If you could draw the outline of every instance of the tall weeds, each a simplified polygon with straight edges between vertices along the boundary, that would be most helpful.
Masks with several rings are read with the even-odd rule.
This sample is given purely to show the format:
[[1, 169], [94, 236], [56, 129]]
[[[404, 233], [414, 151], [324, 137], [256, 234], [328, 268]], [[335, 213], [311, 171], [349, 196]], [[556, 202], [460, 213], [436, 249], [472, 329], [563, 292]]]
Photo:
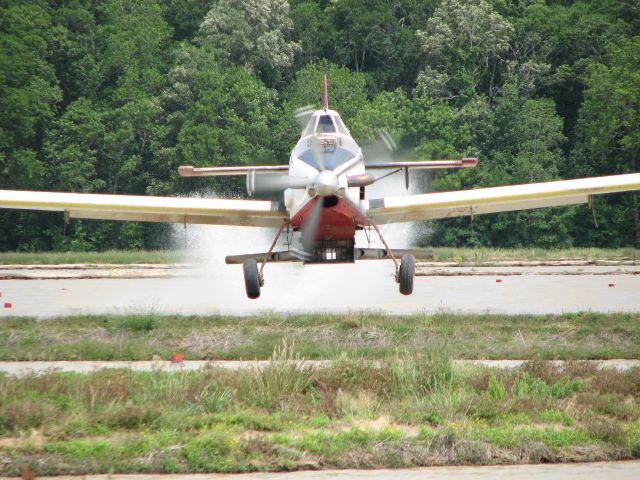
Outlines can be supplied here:
[[312, 370], [307, 361], [301, 358], [294, 348], [294, 341], [290, 341], [285, 338], [281, 344], [275, 346], [270, 359], [265, 367], [254, 366], [249, 373], [249, 388], [246, 393], [253, 401], [257, 405], [267, 408], [273, 408], [277, 406], [284, 407], [284, 403], [289, 399], [303, 394], [310, 386], [312, 382]]

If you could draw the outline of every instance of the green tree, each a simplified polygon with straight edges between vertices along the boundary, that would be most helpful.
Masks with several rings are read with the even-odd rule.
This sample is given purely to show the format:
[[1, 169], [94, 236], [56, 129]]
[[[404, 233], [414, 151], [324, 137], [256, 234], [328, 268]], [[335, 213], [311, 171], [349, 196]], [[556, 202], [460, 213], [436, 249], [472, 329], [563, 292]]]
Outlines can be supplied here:
[[453, 99], [458, 98], [467, 99], [478, 93], [482, 93], [492, 98], [501, 91], [501, 73], [505, 66], [511, 38], [514, 31], [513, 26], [484, 0], [473, 0], [463, 2], [459, 0], [444, 0], [428, 21], [424, 30], [418, 32], [426, 59], [425, 67], [418, 77], [417, 90], [435, 98]]
[[[219, 53], [211, 47], [206, 45], [201, 47], [184, 46], [177, 55], [176, 65], [170, 74], [170, 85], [161, 98], [161, 104], [168, 129], [164, 148], [160, 155], [161, 169], [171, 175], [180, 164], [197, 165], [238, 165], [273, 161], [274, 155], [272, 148], [273, 138], [272, 129], [276, 115], [276, 95], [243, 67], [226, 66], [218, 60]], [[174, 175], [174, 180], [165, 184], [154, 182], [154, 191], [179, 187]], [[212, 181], [202, 182], [190, 182], [188, 186], [200, 186], [211, 185]], [[212, 182], [219, 189], [232, 188], [234, 185], [223, 186], [221, 182]]]
[[416, 59], [420, 54], [420, 44], [412, 21], [424, 18], [423, 12], [431, 7], [432, 2], [425, 2], [419, 6], [411, 2], [388, 2], [384, 0], [377, 0], [364, 2], [360, 0], [343, 0], [332, 4], [328, 8], [331, 18], [331, 26], [335, 30], [334, 43], [333, 62], [345, 65], [357, 72], [367, 72], [372, 80], [369, 89], [375, 92], [381, 89], [394, 89], [398, 87], [410, 88], [417, 74], [416, 67]]
[[293, 65], [294, 55], [300, 48], [298, 44], [290, 40], [293, 25], [289, 15], [289, 3], [285, 0], [220, 0], [206, 15], [200, 27], [197, 39], [200, 45], [210, 45], [218, 49], [232, 64], [245, 66], [271, 83], [277, 82], [289, 67]]
[[[640, 59], [637, 52], [640, 47], [640, 37], [622, 38], [609, 46], [609, 53], [604, 63], [593, 64], [587, 79], [587, 87], [576, 130], [576, 146], [571, 159], [570, 169], [578, 176], [637, 172], [640, 165]], [[640, 205], [637, 194], [633, 193], [605, 199], [596, 203], [604, 233], [598, 232], [599, 242], [616, 245], [633, 244], [640, 247]], [[614, 214], [612, 209], [617, 209], [618, 215]]]
[[19, 3], [0, 6], [0, 187], [9, 188], [21, 187], [25, 188], [41, 186], [44, 167], [39, 154], [43, 132], [48, 122], [53, 118], [55, 105], [61, 100], [61, 93], [53, 67], [48, 60], [50, 44], [55, 38], [49, 12], [45, 1], [24, 5]]
[[86, 192], [95, 192], [104, 191], [106, 187], [106, 181], [98, 177], [96, 167], [103, 152], [106, 132], [101, 113], [96, 110], [96, 106], [89, 100], [85, 98], [80, 98], [71, 104], [60, 118], [56, 120], [48, 131], [44, 146], [45, 159], [48, 171], [49, 186], [59, 191]]
[[[481, 128], [474, 130], [477, 135], [473, 143], [482, 146], [479, 166], [472, 172], [466, 173], [459, 187], [478, 186], [486, 187], [553, 180], [558, 177], [559, 164], [563, 161], [562, 147], [566, 139], [562, 132], [562, 119], [556, 114], [554, 103], [548, 99], [533, 100], [519, 96], [516, 86], [508, 86], [505, 95], [496, 99], [495, 109], [480, 120]], [[525, 245], [534, 245], [542, 247], [567, 247], [573, 245], [569, 230], [569, 222], [575, 212], [572, 208], [556, 208], [483, 215], [473, 218], [437, 221], [432, 241], [437, 244], [452, 245], [482, 245], [500, 247], [519, 247]], [[438, 177], [432, 186], [439, 189], [443, 187], [443, 182]], [[446, 175], [444, 185], [452, 186]]]

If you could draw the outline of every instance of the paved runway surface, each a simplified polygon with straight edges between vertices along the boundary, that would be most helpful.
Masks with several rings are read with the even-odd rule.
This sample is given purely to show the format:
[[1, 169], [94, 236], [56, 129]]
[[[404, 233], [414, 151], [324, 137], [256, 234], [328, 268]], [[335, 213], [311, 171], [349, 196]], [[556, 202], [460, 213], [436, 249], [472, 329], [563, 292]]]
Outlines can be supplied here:
[[[214, 265], [204, 266], [187, 277], [32, 280], [0, 280], [0, 316], [23, 315], [44, 317], [71, 314], [148, 312], [186, 314], [220, 314], [241, 315], [269, 311], [293, 313], [373, 310], [399, 314], [404, 313], [448, 311], [460, 312], [531, 313], [536, 314], [584, 311], [609, 311], [640, 312], [640, 278], [637, 267], [480, 267], [456, 270], [456, 275], [440, 275], [416, 277], [414, 295], [401, 296], [393, 278], [393, 264], [389, 261], [373, 261], [347, 265], [320, 265], [278, 264], [268, 265], [265, 271], [266, 283], [258, 300], [248, 300], [245, 295], [241, 266]], [[2, 308], [6, 302], [11, 308]]]
[[[270, 361], [219, 361], [194, 360], [181, 362], [159, 361], [4, 361], [0, 362], [0, 372], [16, 376], [23, 376], [31, 374], [39, 374], [51, 371], [86, 373], [108, 368], [124, 368], [136, 371], [155, 371], [174, 372], [190, 370], [196, 370], [207, 367], [213, 367], [234, 370], [253, 368], [263, 368], [268, 365]], [[493, 368], [515, 368], [521, 366], [526, 360], [454, 360], [454, 364], [459, 367], [482, 366]], [[593, 364], [600, 368], [614, 368], [621, 371], [640, 366], [640, 360], [612, 359], [610, 360], [595, 360], [585, 361]], [[327, 360], [306, 360], [301, 364], [310, 368], [316, 368], [332, 363]], [[557, 366], [562, 367], [565, 361], [548, 361]]]
[[637, 480], [640, 476], [640, 461], [622, 462], [573, 464], [557, 464], [506, 466], [458, 467], [431, 467], [412, 469], [382, 470], [334, 470], [279, 473], [231, 474], [135, 475], [101, 475], [37, 477], [41, 480], [69, 480], [73, 479], [100, 480], [150, 480], [158, 478], [165, 480], [283, 480], [306, 479], [355, 480], [374, 479], [421, 480], [472, 480], [477, 479], [508, 480]]

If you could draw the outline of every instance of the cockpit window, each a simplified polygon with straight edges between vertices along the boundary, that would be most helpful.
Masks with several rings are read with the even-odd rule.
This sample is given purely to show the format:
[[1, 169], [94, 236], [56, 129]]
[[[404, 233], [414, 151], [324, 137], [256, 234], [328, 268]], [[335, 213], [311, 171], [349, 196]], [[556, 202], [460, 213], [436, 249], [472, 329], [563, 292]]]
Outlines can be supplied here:
[[319, 118], [318, 124], [316, 129], [316, 133], [335, 133], [336, 129], [332, 119], [330, 115], [321, 115]]

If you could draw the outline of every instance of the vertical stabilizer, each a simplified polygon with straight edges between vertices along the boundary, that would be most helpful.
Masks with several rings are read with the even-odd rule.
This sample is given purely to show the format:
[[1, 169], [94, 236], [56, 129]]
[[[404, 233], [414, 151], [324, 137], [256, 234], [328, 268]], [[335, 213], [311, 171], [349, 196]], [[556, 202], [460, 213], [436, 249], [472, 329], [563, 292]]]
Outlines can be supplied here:
[[323, 110], [327, 111], [329, 107], [328, 92], [328, 83], [327, 76], [325, 73], [323, 76], [323, 91], [322, 100]]

